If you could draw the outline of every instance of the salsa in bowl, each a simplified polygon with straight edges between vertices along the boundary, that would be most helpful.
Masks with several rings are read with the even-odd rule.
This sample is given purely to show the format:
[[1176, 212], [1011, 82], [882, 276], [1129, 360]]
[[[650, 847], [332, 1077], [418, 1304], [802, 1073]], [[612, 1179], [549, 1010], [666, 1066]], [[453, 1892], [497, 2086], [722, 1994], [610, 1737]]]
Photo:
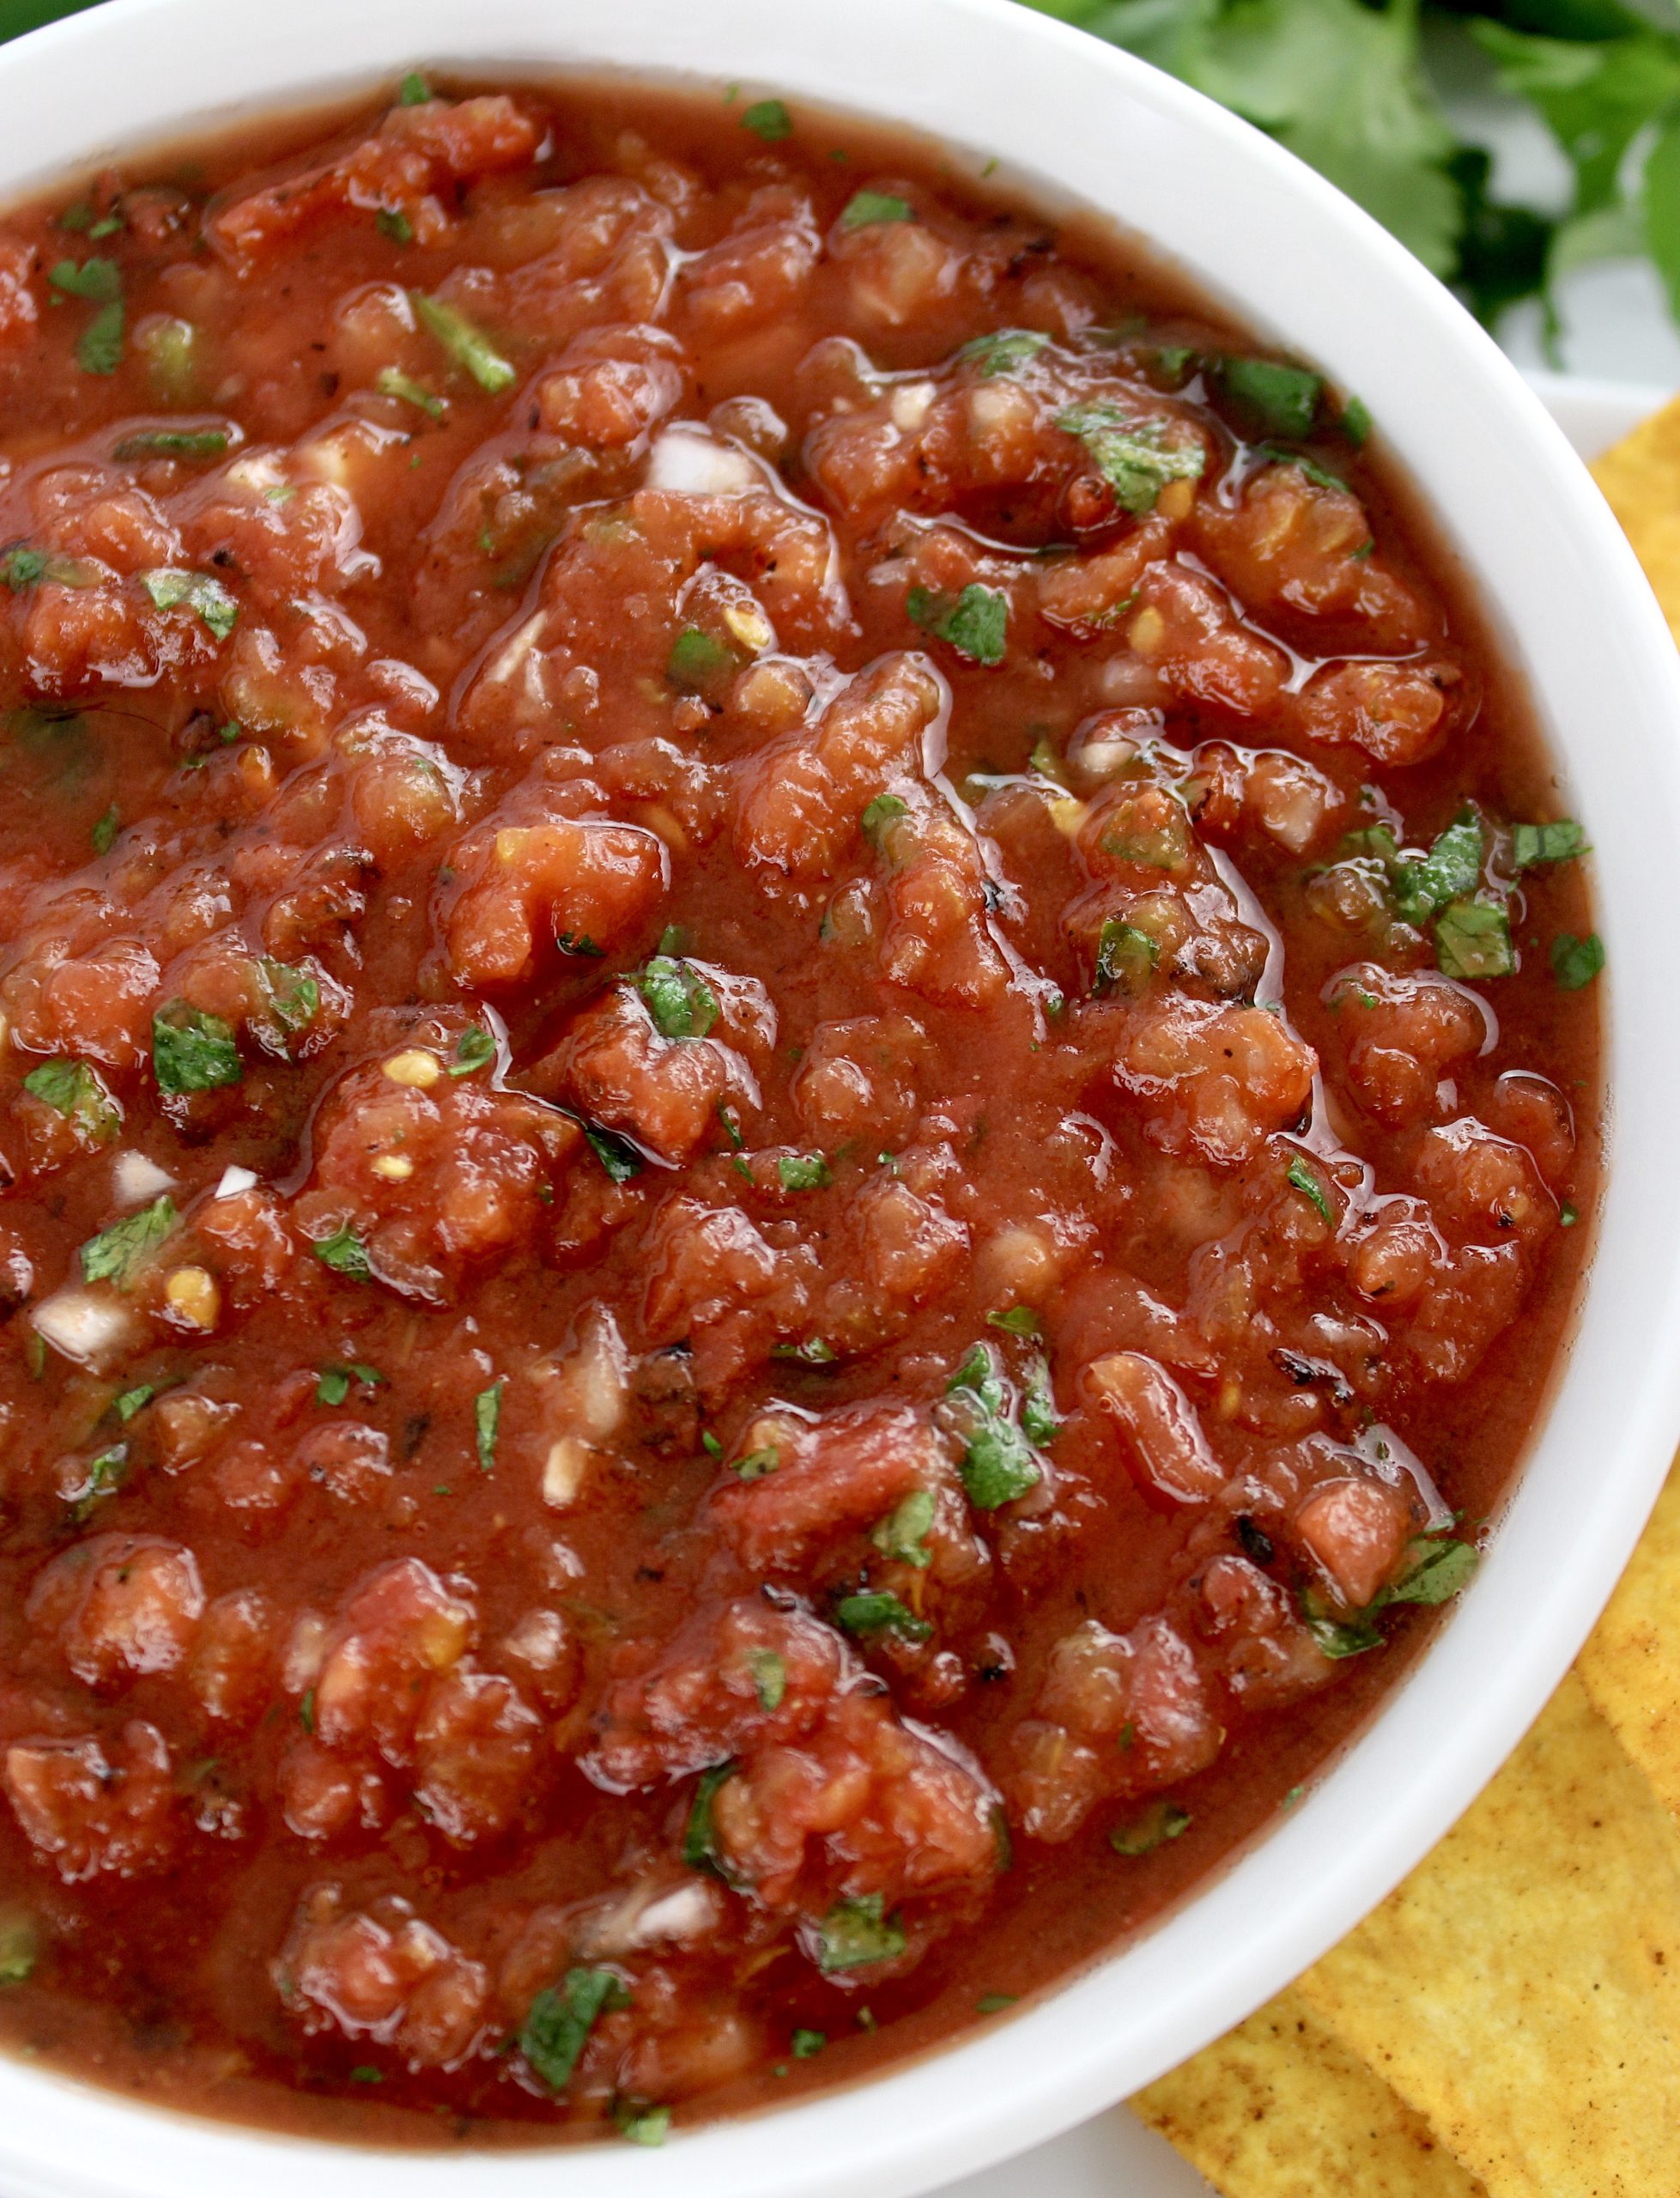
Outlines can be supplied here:
[[860, 2078], [912, 2087], [1125, 1973], [1283, 1842], [1034, 2014], [1013, 2012], [1146, 1926], [1300, 1798], [1461, 1590], [1556, 1370], [1598, 1205], [1602, 938], [1584, 866], [1599, 822], [1565, 797], [1512, 650], [1389, 449], [1383, 403], [1205, 301], [1155, 258], [954, 161], [784, 96], [543, 79], [421, 70], [346, 107], [92, 172], [0, 227], [6, 452], [0, 524], [8, 1306], [0, 1769], [5, 2034], [34, 2060], [195, 2112], [385, 2144], [665, 2136]]

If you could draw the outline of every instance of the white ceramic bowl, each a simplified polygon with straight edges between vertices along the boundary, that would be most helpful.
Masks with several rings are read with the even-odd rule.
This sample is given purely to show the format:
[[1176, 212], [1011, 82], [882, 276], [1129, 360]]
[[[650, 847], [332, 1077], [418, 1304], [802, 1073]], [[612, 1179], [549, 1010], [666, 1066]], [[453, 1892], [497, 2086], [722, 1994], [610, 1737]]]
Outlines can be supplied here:
[[1016, 2018], [863, 2086], [677, 2137], [660, 2153], [615, 2146], [482, 2157], [361, 2152], [161, 2114], [11, 2062], [0, 2063], [0, 2188], [20, 2198], [445, 2198], [468, 2177], [484, 2198], [906, 2198], [1032, 2145], [1155, 2078], [1249, 2012], [1340, 1937], [1425, 1853], [1496, 1768], [1569, 1664], [1634, 1545], [1680, 1430], [1680, 1144], [1671, 1126], [1680, 1076], [1672, 895], [1680, 840], [1680, 676], [1674, 647], [1625, 543], [1562, 436], [1489, 339], [1411, 258], [1349, 202], [1247, 125], [1126, 57], [1004, 0], [117, 0], [0, 51], [0, 198], [47, 185], [63, 170], [264, 109], [391, 79], [408, 68], [606, 67], [782, 94], [919, 128], [1061, 200], [1101, 209], [1161, 249], [1245, 322], [1314, 360], [1365, 400], [1491, 608], [1504, 646], [1530, 681], [1593, 847], [1610, 1014], [1611, 1163], [1588, 1290], [1566, 1370], [1487, 1563], [1430, 1649], [1357, 1745], [1273, 1833], [1155, 1931]]

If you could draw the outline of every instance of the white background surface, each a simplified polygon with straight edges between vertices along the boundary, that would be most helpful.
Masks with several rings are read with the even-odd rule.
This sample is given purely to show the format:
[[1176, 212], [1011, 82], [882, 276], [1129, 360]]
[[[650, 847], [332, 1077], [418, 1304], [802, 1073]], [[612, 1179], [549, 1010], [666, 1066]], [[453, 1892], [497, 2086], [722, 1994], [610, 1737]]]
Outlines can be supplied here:
[[[1120, 2107], [1016, 2159], [936, 2193], [936, 2198], [1213, 2198], [1211, 2187], [1161, 2138]], [[1629, 278], [1604, 294], [1619, 301], [1609, 343], [1599, 334], [1583, 348], [1608, 362], [1635, 361], [1642, 372], [1640, 380], [1597, 379], [1535, 370], [1538, 343], [1525, 349], [1527, 331], [1501, 332], [1577, 450], [1591, 459], [1658, 406], [1680, 380], [1680, 338], [1666, 319], [1653, 284], [1641, 286], [1627, 266], [1618, 271]], [[1356, 2198], [1356, 2194], [1325, 2193], [1325, 2198]], [[1586, 301], [1602, 307], [1603, 295]]]

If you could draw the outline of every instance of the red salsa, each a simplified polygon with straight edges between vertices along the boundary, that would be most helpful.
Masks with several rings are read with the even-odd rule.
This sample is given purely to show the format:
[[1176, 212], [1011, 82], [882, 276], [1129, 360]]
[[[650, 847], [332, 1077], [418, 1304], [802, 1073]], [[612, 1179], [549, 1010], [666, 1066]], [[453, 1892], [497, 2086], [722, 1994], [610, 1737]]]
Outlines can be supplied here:
[[1216, 319], [1135, 252], [1039, 218], [925, 153], [744, 98], [708, 104], [591, 87], [442, 94], [411, 78], [389, 105], [106, 173], [0, 228], [0, 2038], [124, 2091], [243, 2119], [388, 2139], [628, 2136], [853, 2076], [1004, 2011], [1136, 1928], [1293, 1800], [1467, 1578], [1566, 1327], [1596, 1156], [1598, 962], [1574, 825], [1523, 707], [1424, 523], [1372, 463], [1362, 405]]

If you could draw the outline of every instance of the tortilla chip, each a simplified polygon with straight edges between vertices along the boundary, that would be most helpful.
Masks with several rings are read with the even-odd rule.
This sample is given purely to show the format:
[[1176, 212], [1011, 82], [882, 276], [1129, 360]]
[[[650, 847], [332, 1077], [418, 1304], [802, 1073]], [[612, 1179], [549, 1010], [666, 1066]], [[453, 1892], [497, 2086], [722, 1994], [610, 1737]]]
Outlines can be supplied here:
[[1676, 2189], [1680, 2106], [1680, 1834], [1572, 1674], [1501, 1775], [1406, 1884], [1295, 1988], [1315, 2017], [1392, 2086], [1495, 2198], [1647, 2198]]
[[1485, 2198], [1484, 2186], [1445, 2152], [1420, 2117], [1315, 2019], [1293, 1991], [1283, 1993], [1232, 2033], [1134, 2098], [1133, 2110], [1163, 2135], [1227, 2198], [1331, 2198], [1331, 2193], [1366, 2198]]
[[1595, 463], [1592, 470], [1641, 562], [1677, 641], [1680, 644], [1680, 398], [1645, 422]]
[[1680, 1466], [1676, 1466], [1628, 1571], [1576, 1667], [1592, 1699], [1665, 1806], [1680, 1819]]

